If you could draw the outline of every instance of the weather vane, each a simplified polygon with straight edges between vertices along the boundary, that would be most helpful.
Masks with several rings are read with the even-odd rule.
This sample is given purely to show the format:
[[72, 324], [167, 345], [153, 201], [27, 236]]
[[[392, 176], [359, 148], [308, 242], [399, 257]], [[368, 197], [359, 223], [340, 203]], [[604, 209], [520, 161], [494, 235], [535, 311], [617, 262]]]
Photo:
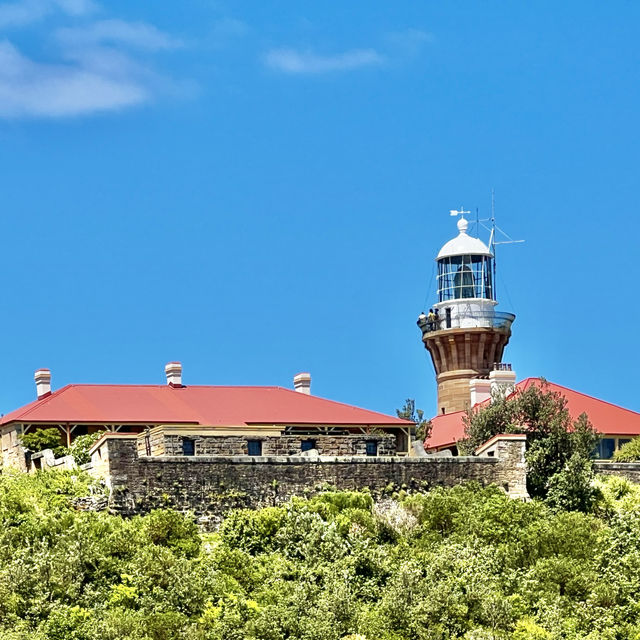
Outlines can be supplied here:
[[459, 215], [463, 216], [466, 214], [470, 214], [470, 211], [464, 210], [464, 209], [461, 205], [460, 210], [450, 210], [450, 214], [451, 216], [455, 216]]

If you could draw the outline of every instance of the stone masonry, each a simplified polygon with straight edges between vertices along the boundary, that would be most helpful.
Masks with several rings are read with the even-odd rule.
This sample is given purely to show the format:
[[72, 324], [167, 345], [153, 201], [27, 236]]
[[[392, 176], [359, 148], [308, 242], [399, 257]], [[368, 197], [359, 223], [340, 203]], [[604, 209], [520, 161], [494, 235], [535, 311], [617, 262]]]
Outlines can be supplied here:
[[594, 464], [594, 469], [597, 474], [619, 476], [635, 483], [640, 483], [640, 463], [619, 463], [603, 461], [596, 461]]
[[156, 427], [137, 439], [138, 454], [143, 456], [149, 453], [153, 456], [182, 456], [184, 439], [193, 441], [195, 456], [227, 456], [248, 455], [248, 440], [259, 440], [262, 444], [262, 455], [267, 456], [293, 456], [301, 454], [303, 441], [310, 441], [320, 456], [365, 456], [367, 442], [377, 442], [377, 454], [381, 456], [396, 455], [396, 440], [394, 435], [382, 434], [336, 435], [319, 435], [273, 436], [253, 435], [249, 436], [237, 435], [219, 436], [196, 434], [188, 434], [183, 435], [167, 433], [165, 427]]
[[229, 508], [257, 508], [279, 504], [294, 496], [307, 496], [328, 487], [340, 490], [370, 490], [377, 493], [389, 488], [424, 490], [436, 486], [451, 486], [467, 481], [476, 481], [483, 485], [497, 484], [514, 497], [527, 498], [524, 459], [525, 441], [512, 436], [506, 440], [497, 439], [481, 456], [412, 458], [393, 456], [368, 456], [325, 457], [285, 456], [141, 455], [138, 443], [142, 436], [119, 434], [109, 434], [96, 444], [92, 453], [92, 473], [104, 479], [111, 490], [109, 504], [111, 510], [124, 515], [130, 515], [161, 507], [170, 507], [197, 515], [216, 519]]

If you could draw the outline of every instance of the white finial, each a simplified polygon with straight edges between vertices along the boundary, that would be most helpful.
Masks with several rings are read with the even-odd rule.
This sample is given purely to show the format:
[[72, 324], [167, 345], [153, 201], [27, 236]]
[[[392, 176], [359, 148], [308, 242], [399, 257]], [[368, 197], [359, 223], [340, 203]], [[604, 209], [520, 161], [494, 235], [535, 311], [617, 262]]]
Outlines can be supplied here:
[[459, 210], [450, 210], [450, 215], [455, 216], [460, 215], [461, 217], [457, 224], [458, 229], [461, 234], [466, 233], [468, 228], [468, 221], [464, 217], [465, 214], [469, 214], [471, 212], [466, 210], [461, 206]]

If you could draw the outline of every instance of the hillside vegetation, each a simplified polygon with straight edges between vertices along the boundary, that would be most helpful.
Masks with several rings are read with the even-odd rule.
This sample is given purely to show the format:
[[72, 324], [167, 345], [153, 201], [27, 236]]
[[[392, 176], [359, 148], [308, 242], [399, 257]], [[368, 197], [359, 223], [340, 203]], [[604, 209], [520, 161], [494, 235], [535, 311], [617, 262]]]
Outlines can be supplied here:
[[280, 507], [230, 513], [217, 534], [201, 534], [190, 519], [167, 509], [127, 520], [110, 514], [74, 511], [72, 500], [96, 490], [87, 476], [53, 472], [32, 475], [2, 475], [0, 481], [0, 638], [15, 640], [203, 639], [408, 640], [446, 638], [540, 640], [555, 638], [614, 639], [640, 638], [640, 488], [616, 478], [601, 482], [598, 500], [591, 513], [555, 511], [540, 501], [520, 502], [508, 499], [499, 489], [469, 485], [410, 496], [401, 495], [375, 504], [369, 494], [327, 492], [306, 500], [298, 499]]

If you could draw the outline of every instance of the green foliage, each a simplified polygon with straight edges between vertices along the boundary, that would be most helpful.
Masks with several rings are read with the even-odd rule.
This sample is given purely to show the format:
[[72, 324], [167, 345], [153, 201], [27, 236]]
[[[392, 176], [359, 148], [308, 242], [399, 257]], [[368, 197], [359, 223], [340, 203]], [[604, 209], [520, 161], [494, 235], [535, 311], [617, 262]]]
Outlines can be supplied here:
[[481, 444], [493, 436], [502, 433], [524, 433], [527, 437], [527, 449], [525, 455], [527, 466], [527, 488], [532, 497], [549, 498], [549, 503], [557, 507], [584, 510], [590, 509], [597, 496], [592, 486], [594, 478], [591, 455], [599, 437], [584, 413], [576, 421], [572, 421], [563, 396], [546, 388], [543, 380], [542, 387], [534, 385], [509, 397], [497, 397], [488, 405], [477, 410], [469, 411], [465, 417], [465, 440], [458, 443], [462, 453], [471, 453]]
[[402, 419], [408, 420], [416, 424], [415, 433], [415, 437], [419, 440], [424, 441], [429, 438], [432, 428], [432, 424], [430, 420], [424, 420], [424, 411], [420, 409], [416, 409], [414, 399], [408, 398], [402, 408], [396, 410], [397, 416]]
[[640, 461], [640, 436], [634, 438], [629, 442], [623, 445], [614, 453], [613, 460], [616, 462], [635, 462]]
[[90, 462], [89, 451], [95, 442], [104, 434], [101, 430], [94, 433], [82, 435], [77, 437], [66, 450], [68, 454], [73, 456], [75, 463], [79, 466]]
[[75, 512], [72, 499], [101, 489], [84, 473], [49, 472], [30, 475], [0, 474], [0, 638], [11, 640], [366, 640], [555, 640], [636, 640], [640, 624], [640, 487], [619, 478], [598, 478], [594, 513], [563, 510], [549, 500], [513, 501], [499, 488], [469, 484], [375, 502], [369, 493], [329, 491], [262, 510], [237, 510], [227, 517], [217, 533], [200, 534], [191, 518], [167, 509], [128, 519], [106, 513]]
[[52, 427], [44, 429], [40, 428], [30, 433], [24, 434], [20, 437], [21, 442], [24, 447], [34, 453], [42, 451], [46, 449], [51, 449], [56, 457], [64, 456], [66, 451], [62, 443], [62, 434], [57, 428]]

